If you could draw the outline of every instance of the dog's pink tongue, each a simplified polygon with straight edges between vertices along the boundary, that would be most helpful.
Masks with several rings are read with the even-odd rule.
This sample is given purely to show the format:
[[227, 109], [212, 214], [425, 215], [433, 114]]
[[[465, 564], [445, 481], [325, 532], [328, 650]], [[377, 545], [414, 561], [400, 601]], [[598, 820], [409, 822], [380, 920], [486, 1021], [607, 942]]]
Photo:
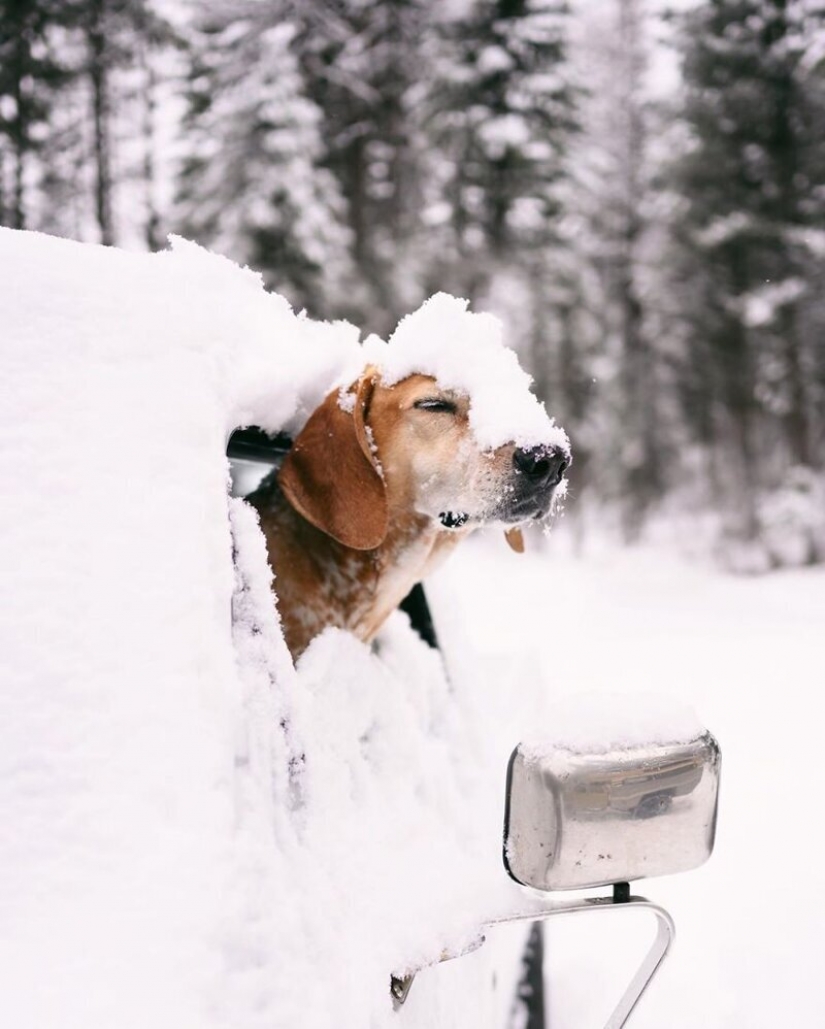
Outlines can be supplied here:
[[513, 528], [505, 531], [505, 539], [512, 550], [517, 553], [522, 553], [526, 550], [522, 531], [518, 528]]

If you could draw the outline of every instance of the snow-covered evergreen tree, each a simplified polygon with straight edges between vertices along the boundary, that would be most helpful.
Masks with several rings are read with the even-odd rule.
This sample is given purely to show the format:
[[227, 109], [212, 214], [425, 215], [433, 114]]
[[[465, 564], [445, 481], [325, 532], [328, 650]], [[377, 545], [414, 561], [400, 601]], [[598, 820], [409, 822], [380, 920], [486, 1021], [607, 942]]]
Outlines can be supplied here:
[[325, 305], [335, 288], [346, 288], [348, 235], [344, 226], [342, 197], [332, 174], [320, 165], [323, 154], [321, 111], [307, 95], [293, 47], [297, 29], [286, 4], [211, 0], [198, 6], [192, 41], [192, 64], [187, 87], [188, 110], [183, 125], [186, 153], [180, 175], [177, 220], [179, 229], [191, 237], [263, 272], [269, 284], [318, 316], [326, 313]]
[[53, 31], [65, 15], [58, 0], [0, 0], [0, 223], [21, 229], [32, 223], [31, 193], [38, 171], [36, 160], [48, 131], [49, 120], [58, 101], [58, 91], [69, 79], [71, 71], [53, 45]]
[[567, 4], [558, 0], [474, 0], [454, 14], [449, 9], [437, 19], [441, 44], [435, 48], [434, 84], [427, 97], [429, 137], [434, 144], [436, 163], [430, 188], [432, 201], [450, 235], [448, 252], [457, 254], [457, 277], [463, 291], [472, 297], [488, 292], [492, 270], [513, 259], [520, 260], [551, 243], [559, 207], [556, 187], [564, 172], [563, 157], [575, 123], [574, 98], [566, 67]]
[[433, 0], [385, 0], [379, 4], [353, 0], [306, 0], [295, 9], [301, 25], [297, 46], [308, 93], [323, 115], [324, 166], [333, 173], [345, 200], [345, 223], [351, 234], [353, 261], [359, 282], [349, 298], [348, 314], [373, 330], [388, 331], [402, 314], [422, 300], [420, 249], [416, 247], [421, 228], [422, 152], [417, 134], [419, 97], [430, 77], [425, 48], [432, 21]]
[[823, 313], [814, 283], [822, 277], [822, 226], [825, 213], [825, 156], [821, 144], [825, 127], [825, 79], [813, 44], [825, 29], [825, 10], [792, 0], [710, 0], [686, 15], [683, 28], [685, 98], [683, 114], [690, 133], [689, 146], [674, 165], [673, 177], [683, 201], [678, 230], [681, 260], [679, 281], [696, 371], [696, 394], [710, 396], [707, 435], [724, 449], [739, 511], [739, 531], [752, 538], [758, 531], [757, 488], [776, 485], [788, 462], [805, 465], [822, 462], [822, 381], [817, 381]]
[[[129, 180], [151, 168], [153, 143], [150, 134], [135, 132], [135, 123], [126, 128], [127, 120], [147, 124], [140, 116], [153, 101], [152, 57], [155, 52], [178, 44], [177, 35], [169, 21], [147, 0], [75, 0], [78, 24], [85, 50], [82, 68], [91, 107], [91, 149], [94, 189], [94, 210], [101, 243], [113, 243], [116, 237], [115, 214], [115, 193]], [[151, 240], [156, 213], [149, 210], [146, 215], [145, 235]], [[131, 149], [140, 152], [129, 161], [126, 152]], [[127, 139], [137, 139], [137, 147], [127, 145]]]
[[[148, 235], [150, 216], [143, 227], [127, 189], [136, 177], [145, 178], [148, 141], [135, 132], [136, 114], [152, 96], [146, 68], [156, 52], [175, 43], [175, 32], [150, 0], [29, 0], [8, 6], [13, 16], [2, 18], [2, 54], [0, 78], [11, 93], [0, 105], [0, 128], [11, 144], [0, 148], [5, 169], [5, 221], [63, 235], [109, 243], [129, 241]], [[28, 47], [33, 61], [24, 60]], [[21, 104], [12, 97], [19, 91]]]
[[[577, 31], [576, 74], [587, 85], [580, 104], [581, 132], [574, 141], [570, 158], [571, 178], [564, 194], [564, 225], [572, 254], [567, 275], [578, 291], [575, 306], [586, 310], [599, 328], [570, 349], [573, 362], [590, 369], [588, 404], [580, 413], [583, 457], [587, 453], [590, 477], [598, 482], [601, 495], [617, 501], [626, 538], [639, 532], [646, 509], [663, 491], [663, 455], [668, 445], [661, 424], [661, 294], [657, 263], [661, 246], [658, 194], [654, 186], [656, 162], [654, 142], [660, 127], [647, 72], [652, 20], [642, 0], [607, 0], [584, 11]], [[581, 344], [589, 338], [586, 356]]]

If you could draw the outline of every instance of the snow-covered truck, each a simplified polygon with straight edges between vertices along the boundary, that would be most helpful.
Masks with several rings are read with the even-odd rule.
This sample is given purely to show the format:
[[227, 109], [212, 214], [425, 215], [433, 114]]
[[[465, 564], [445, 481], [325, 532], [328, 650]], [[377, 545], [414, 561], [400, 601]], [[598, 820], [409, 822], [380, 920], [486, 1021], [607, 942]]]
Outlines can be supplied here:
[[[467, 664], [447, 631], [442, 654], [424, 644], [405, 614], [393, 615], [372, 650], [342, 632], [327, 631], [293, 667], [280, 632], [263, 541], [250, 508], [228, 495], [227, 442], [240, 425], [289, 434], [361, 357], [358, 332], [348, 325], [319, 325], [296, 315], [253, 274], [182, 241], [151, 257], [0, 229], [4, 403], [2, 467], [5, 586], [0, 764], [0, 1022], [24, 1029], [339, 1027], [503, 1027], [511, 1022], [521, 955], [511, 942], [498, 946], [496, 925], [542, 919], [553, 911], [614, 911], [647, 904], [629, 897], [628, 879], [697, 865], [712, 848], [719, 763], [715, 741], [682, 712], [631, 709], [555, 712], [550, 733], [527, 739], [542, 689], [502, 698], [493, 681], [467, 683]], [[610, 1023], [620, 1025], [666, 950], [672, 928], [666, 913], [648, 904], [659, 922], [655, 942]], [[615, 884], [611, 893], [559, 902], [541, 891]], [[520, 738], [509, 765], [504, 872], [500, 845], [506, 759]]]

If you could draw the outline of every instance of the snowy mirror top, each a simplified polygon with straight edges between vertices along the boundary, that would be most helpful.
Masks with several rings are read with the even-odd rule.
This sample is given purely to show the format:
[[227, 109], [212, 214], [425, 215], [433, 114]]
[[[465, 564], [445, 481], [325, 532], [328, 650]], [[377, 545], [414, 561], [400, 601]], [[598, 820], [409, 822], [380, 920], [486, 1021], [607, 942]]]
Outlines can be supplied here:
[[563, 749], [579, 753], [601, 753], [650, 745], [664, 745], [688, 742], [700, 736], [705, 728], [691, 708], [670, 698], [651, 693], [627, 694], [591, 691], [559, 698], [549, 705], [546, 714], [546, 724], [552, 728], [540, 735], [523, 740], [522, 748], [537, 759]]

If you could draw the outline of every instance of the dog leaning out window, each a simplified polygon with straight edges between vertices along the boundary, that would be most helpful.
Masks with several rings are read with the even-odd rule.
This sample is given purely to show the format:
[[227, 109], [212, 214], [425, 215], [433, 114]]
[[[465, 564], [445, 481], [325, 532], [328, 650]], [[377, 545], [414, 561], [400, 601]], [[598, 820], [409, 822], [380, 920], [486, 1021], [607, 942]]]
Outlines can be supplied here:
[[547, 515], [571, 457], [565, 444], [521, 448], [512, 443], [485, 452], [475, 441], [469, 425], [470, 397], [444, 388], [432, 377], [415, 373], [390, 386], [382, 384], [379, 371], [370, 368], [346, 390], [332, 392], [310, 417], [279, 470], [268, 476], [248, 500], [258, 511], [269, 554], [286, 641], [295, 659], [327, 625], [347, 629], [364, 641], [371, 641], [384, 621], [417, 582], [421, 581], [461, 540], [476, 528], [493, 525], [511, 529]]

